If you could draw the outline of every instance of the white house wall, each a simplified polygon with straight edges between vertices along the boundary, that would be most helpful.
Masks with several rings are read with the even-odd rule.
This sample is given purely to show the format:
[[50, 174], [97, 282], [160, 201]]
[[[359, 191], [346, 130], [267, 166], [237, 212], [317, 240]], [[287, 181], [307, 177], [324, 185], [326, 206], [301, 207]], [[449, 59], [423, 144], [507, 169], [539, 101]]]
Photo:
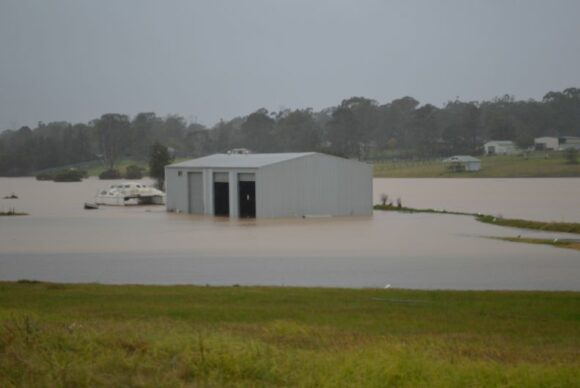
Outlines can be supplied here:
[[372, 211], [372, 166], [366, 164], [326, 155], [316, 154], [307, 156], [259, 168], [256, 178], [256, 214], [258, 218], [281, 217], [292, 217], [308, 215], [332, 215], [336, 216], [359, 215], [369, 215]]
[[541, 138], [536, 138], [534, 141], [535, 145], [543, 144], [545, 150], [557, 150], [559, 145], [559, 141], [557, 137], [539, 137]]

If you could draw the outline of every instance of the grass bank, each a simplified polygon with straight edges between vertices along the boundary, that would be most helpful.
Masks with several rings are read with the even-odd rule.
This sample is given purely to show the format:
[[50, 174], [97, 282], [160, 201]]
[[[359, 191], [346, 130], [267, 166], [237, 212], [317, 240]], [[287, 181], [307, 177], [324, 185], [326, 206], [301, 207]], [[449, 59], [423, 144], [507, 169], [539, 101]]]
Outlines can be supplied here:
[[580, 234], [580, 223], [551, 222], [535, 221], [515, 219], [500, 218], [488, 215], [478, 215], [477, 220], [481, 222], [502, 226], [514, 227], [517, 228], [538, 230], [554, 232], [559, 232]]
[[473, 292], [364, 289], [360, 290], [307, 288], [71, 285], [26, 282], [22, 283], [0, 283], [0, 386], [371, 386], [430, 387], [469, 386], [573, 386], [580, 380], [580, 294], [569, 292]]
[[374, 164], [374, 177], [409, 178], [429, 177], [466, 178], [499, 178], [522, 177], [580, 177], [580, 164], [567, 164], [561, 152], [552, 152], [548, 154], [541, 152], [533, 152], [526, 156], [481, 156], [481, 170], [476, 172], [453, 173], [448, 171], [440, 160], [416, 161], [387, 161]]
[[432, 209], [423, 209], [417, 208], [401, 207], [391, 204], [384, 205], [375, 205], [373, 209], [384, 211], [395, 211], [411, 213], [429, 213], [440, 214], [463, 215], [473, 216], [480, 222], [502, 226], [526, 229], [567, 233], [580, 234], [580, 223], [550, 222], [503, 218], [475, 213], [458, 212], [452, 211]]
[[534, 244], [548, 245], [563, 248], [571, 249], [580, 250], [580, 242], [572, 240], [548, 239], [532, 238], [510, 237], [492, 237], [495, 239], [504, 241]]
[[28, 213], [20, 212], [14, 211], [16, 210], [10, 209], [12, 210], [4, 211], [0, 211], [0, 216], [21, 216], [28, 215]]
[[434, 209], [430, 208], [412, 208], [403, 206], [399, 206], [392, 204], [386, 204], [384, 205], [374, 205], [374, 210], [389, 211], [395, 211], [407, 213], [426, 213], [441, 214], [460, 215], [477, 216], [477, 214], [471, 213], [451, 211]]

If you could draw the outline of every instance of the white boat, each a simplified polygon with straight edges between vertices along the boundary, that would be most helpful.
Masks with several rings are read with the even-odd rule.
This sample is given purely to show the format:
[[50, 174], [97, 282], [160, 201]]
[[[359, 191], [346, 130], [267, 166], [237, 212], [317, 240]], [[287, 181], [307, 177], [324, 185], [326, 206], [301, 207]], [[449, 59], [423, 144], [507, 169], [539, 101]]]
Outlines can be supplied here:
[[165, 202], [165, 193], [157, 189], [138, 182], [121, 182], [123, 183], [112, 184], [108, 189], [100, 190], [95, 197], [95, 203], [99, 205], [163, 205]]

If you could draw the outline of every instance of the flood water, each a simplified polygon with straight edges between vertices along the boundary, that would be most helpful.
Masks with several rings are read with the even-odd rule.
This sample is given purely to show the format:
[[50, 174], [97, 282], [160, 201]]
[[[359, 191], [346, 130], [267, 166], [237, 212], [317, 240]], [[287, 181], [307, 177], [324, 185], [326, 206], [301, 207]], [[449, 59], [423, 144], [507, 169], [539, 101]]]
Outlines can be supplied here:
[[502, 215], [507, 218], [519, 218], [532, 220], [553, 221], [580, 222], [580, 178], [488, 178], [484, 179], [438, 178], [429, 178], [413, 179], [406, 178], [402, 179], [374, 179], [374, 202], [378, 204], [381, 194], [386, 194], [395, 202], [397, 198], [401, 198], [403, 205], [418, 208], [432, 208], [495, 215]]
[[[31, 214], [23, 217], [0, 217], [0, 280], [32, 279], [62, 282], [169, 284], [329, 286], [350, 287], [383, 287], [445, 289], [517, 289], [580, 290], [580, 252], [540, 245], [520, 244], [488, 239], [492, 236], [508, 236], [564, 238], [578, 236], [528, 231], [482, 224], [467, 216], [375, 212], [373, 216], [315, 219], [236, 220], [168, 213], [161, 207], [102, 207], [97, 210], [83, 210], [83, 202], [92, 201], [96, 190], [112, 183], [93, 179], [78, 183], [39, 182], [29, 178], [0, 178], [0, 198], [15, 192], [19, 199], [0, 199], [0, 210], [17, 209]], [[580, 179], [374, 179], [375, 203], [383, 192], [395, 201], [398, 196], [406, 206], [477, 212], [530, 219], [580, 222]]]

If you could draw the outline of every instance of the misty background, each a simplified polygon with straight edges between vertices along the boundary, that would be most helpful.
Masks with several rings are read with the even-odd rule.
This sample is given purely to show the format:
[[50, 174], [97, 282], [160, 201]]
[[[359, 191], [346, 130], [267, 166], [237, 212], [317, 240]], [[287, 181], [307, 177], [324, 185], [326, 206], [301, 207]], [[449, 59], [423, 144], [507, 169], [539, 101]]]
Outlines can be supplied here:
[[405, 96], [440, 107], [452, 100], [486, 100], [509, 93], [519, 99], [542, 99], [547, 92], [580, 85], [580, 2], [560, 0], [554, 2], [530, 0], [508, 1], [274, 1], [270, 0], [228, 1], [163, 1], [1, 0], [0, 8], [0, 130], [36, 126], [39, 121], [89, 122], [107, 112], [119, 112], [133, 116], [140, 112], [155, 112], [159, 115], [179, 114], [189, 122], [212, 126], [222, 118], [227, 120], [264, 108], [275, 111], [310, 107], [319, 111], [352, 96], [363, 96], [383, 103]]

